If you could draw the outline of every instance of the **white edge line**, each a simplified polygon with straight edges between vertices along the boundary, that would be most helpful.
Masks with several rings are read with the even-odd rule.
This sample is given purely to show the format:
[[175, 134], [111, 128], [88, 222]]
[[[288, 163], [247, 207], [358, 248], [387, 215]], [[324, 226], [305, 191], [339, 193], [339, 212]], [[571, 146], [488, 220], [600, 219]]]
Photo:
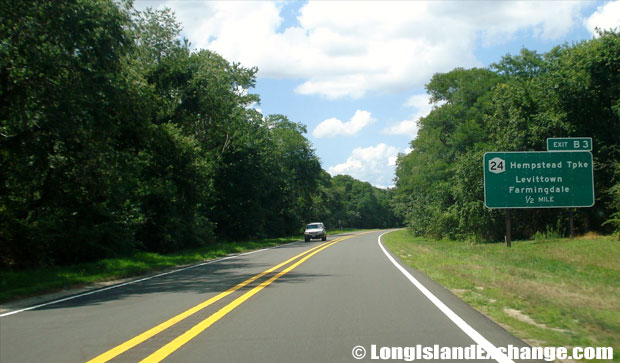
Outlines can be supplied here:
[[437, 307], [442, 312], [456, 325], [476, 343], [484, 348], [485, 351], [489, 352], [492, 358], [501, 363], [515, 363], [513, 361], [462, 319], [433, 294], [394, 259], [387, 251], [382, 244], [381, 239], [382, 236], [391, 232], [385, 232], [378, 237], [378, 244], [382, 251], [397, 269]]
[[28, 307], [0, 314], [0, 318], [24, 312], [59, 303], [102, 292], [121, 287], [149, 280], [171, 274], [195, 268], [214, 263], [223, 261], [264, 251], [281, 247], [282, 246], [295, 244], [301, 242], [298, 241], [262, 249], [225, 257], [218, 259], [204, 262], [178, 269], [143, 278], [99, 289], [98, 289], [52, 301], [41, 304]]

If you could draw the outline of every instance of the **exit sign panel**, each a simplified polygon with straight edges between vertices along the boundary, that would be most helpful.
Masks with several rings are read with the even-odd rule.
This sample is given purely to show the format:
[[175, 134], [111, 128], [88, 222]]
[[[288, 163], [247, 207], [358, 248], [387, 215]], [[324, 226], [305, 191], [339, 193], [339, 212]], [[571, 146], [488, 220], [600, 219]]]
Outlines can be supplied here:
[[594, 203], [593, 161], [591, 152], [579, 152], [558, 151], [556, 152], [492, 152], [484, 154], [484, 194], [485, 206], [489, 208], [550, 208], [573, 207], [591, 207]]
[[575, 137], [573, 138], [547, 138], [547, 151], [592, 151], [592, 137]]

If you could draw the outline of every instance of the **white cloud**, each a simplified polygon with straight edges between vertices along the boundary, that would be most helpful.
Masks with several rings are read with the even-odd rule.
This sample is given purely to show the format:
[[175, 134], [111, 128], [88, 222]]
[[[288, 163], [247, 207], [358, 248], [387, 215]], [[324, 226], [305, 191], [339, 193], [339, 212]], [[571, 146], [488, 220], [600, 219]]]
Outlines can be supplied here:
[[411, 120], [404, 120], [394, 125], [385, 128], [382, 132], [389, 135], [406, 135], [414, 139], [417, 137], [418, 129], [418, 122], [415, 118]]
[[413, 139], [417, 138], [418, 128], [418, 120], [422, 117], [428, 116], [434, 106], [430, 102], [430, 97], [426, 94], [418, 94], [410, 97], [406, 102], [404, 106], [414, 108], [416, 111], [410, 119], [401, 121], [393, 125], [384, 128], [382, 132], [385, 134], [394, 135], [407, 135]]
[[592, 35], [596, 34], [595, 28], [599, 28], [605, 30], [620, 28], [620, 1], [614, 1], [606, 4], [597, 8], [596, 12], [591, 15], [585, 22], [585, 26]]
[[371, 117], [371, 113], [367, 111], [357, 110], [351, 119], [347, 122], [343, 122], [340, 120], [335, 118], [331, 118], [323, 121], [313, 130], [312, 135], [317, 138], [326, 137], [333, 137], [341, 135], [348, 136], [356, 135], [365, 127], [375, 120]]
[[315, 94], [334, 99], [344, 97], [358, 98], [369, 92], [395, 92], [422, 87], [434, 73], [448, 71], [456, 67], [480, 66], [474, 54], [477, 42], [481, 39], [485, 45], [506, 42], [519, 31], [531, 31], [535, 37], [554, 39], [567, 33], [576, 22], [584, 2], [566, 1], [512, 1], [508, 2], [484, 1], [467, 2], [415, 1], [310, 1], [302, 6], [297, 17], [299, 25], [280, 30], [283, 19], [280, 14], [285, 5], [280, 2], [249, 1], [219, 2], [170, 1], [162, 5], [174, 8], [185, 29], [184, 33], [195, 47], [214, 50], [231, 61], [240, 62], [245, 66], [259, 66], [259, 77], [288, 78], [302, 78], [302, 82], [295, 90], [301, 94]]
[[413, 107], [423, 112], [429, 113], [432, 109], [432, 105], [430, 102], [430, 96], [425, 93], [423, 94], [419, 94], [411, 96], [405, 103], [405, 106], [409, 107]]
[[367, 181], [376, 186], [381, 187], [392, 186], [394, 182], [390, 179], [394, 172], [397, 157], [399, 153], [398, 148], [381, 143], [377, 145], [364, 148], [361, 147], [355, 148], [345, 162], [328, 168], [328, 172], [332, 175], [346, 174], [363, 181]]

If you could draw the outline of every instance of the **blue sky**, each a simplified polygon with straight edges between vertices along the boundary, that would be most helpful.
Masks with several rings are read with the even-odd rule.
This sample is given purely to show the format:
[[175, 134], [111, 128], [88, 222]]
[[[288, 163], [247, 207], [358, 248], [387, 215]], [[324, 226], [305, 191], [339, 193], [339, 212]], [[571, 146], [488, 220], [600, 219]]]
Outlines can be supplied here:
[[417, 120], [432, 110], [423, 87], [434, 74], [457, 68], [487, 67], [507, 54], [517, 54], [523, 47], [543, 53], [557, 45], [590, 39], [595, 35], [594, 28], [620, 28], [620, 1], [379, 1], [223, 1], [167, 1], [137, 0], [134, 5], [137, 9], [170, 7], [184, 27], [183, 34], [196, 49], [208, 49], [247, 67], [257, 66], [259, 70], [255, 92], [261, 96], [261, 104], [254, 106], [265, 115], [279, 113], [308, 126], [307, 135], [322, 162], [322, 167], [333, 175], [346, 174], [380, 187], [393, 186], [395, 160], [398, 153], [406, 153], [417, 131]]

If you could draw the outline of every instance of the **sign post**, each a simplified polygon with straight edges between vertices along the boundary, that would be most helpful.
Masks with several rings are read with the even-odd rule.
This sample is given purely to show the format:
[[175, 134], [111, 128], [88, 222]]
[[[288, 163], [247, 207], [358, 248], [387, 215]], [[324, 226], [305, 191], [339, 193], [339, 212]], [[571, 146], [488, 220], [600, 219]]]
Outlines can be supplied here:
[[510, 213], [510, 209], [505, 209], [505, 217], [506, 229], [506, 233], [505, 238], [506, 246], [510, 248], [511, 246], [511, 224]]

